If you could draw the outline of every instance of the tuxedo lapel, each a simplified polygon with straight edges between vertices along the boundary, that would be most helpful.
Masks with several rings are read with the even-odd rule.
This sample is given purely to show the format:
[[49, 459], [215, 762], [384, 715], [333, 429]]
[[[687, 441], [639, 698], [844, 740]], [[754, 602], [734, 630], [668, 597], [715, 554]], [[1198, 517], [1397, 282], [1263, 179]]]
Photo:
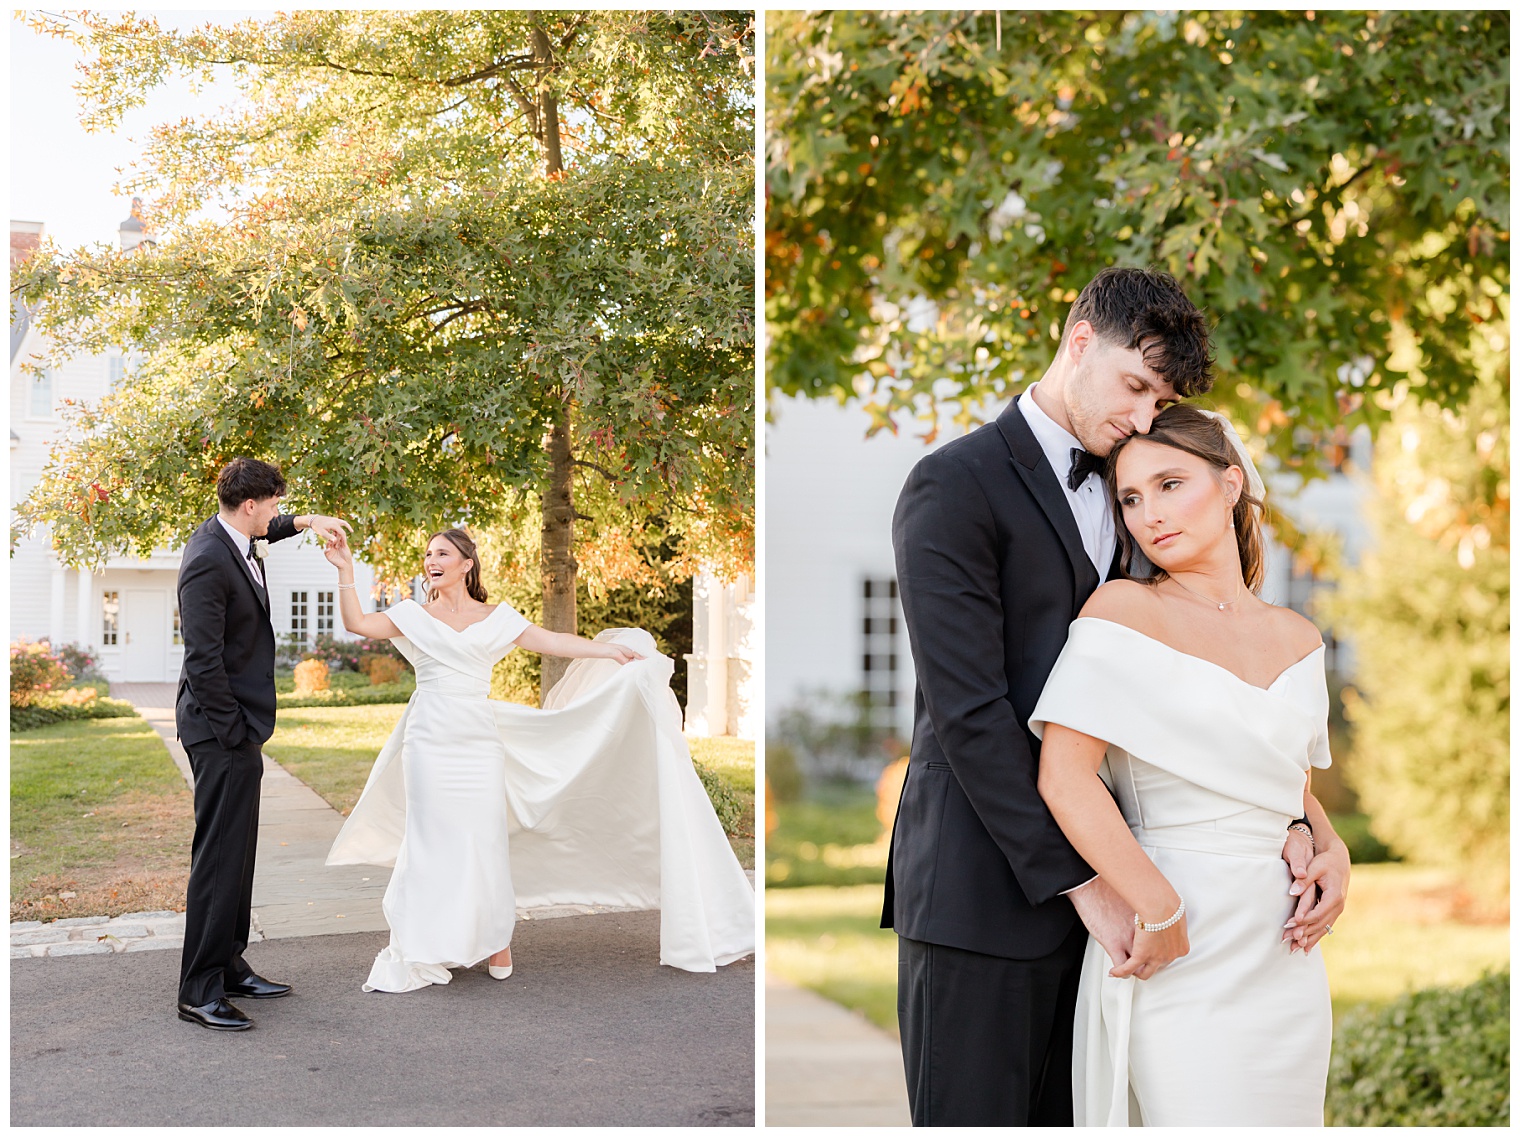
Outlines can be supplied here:
[[1098, 573], [1085, 549], [1070, 506], [1058, 478], [1014, 399], [995, 420], [1012, 454], [1014, 468], [1058, 534], [1072, 568], [1077, 595], [1085, 600], [1099, 585]]
[[267, 588], [257, 582], [249, 568], [244, 567], [246, 560], [246, 549], [240, 549], [217, 518], [213, 517], [206, 525], [212, 532], [231, 551], [235, 559], [234, 571], [252, 590], [266, 614], [270, 612], [270, 602]]

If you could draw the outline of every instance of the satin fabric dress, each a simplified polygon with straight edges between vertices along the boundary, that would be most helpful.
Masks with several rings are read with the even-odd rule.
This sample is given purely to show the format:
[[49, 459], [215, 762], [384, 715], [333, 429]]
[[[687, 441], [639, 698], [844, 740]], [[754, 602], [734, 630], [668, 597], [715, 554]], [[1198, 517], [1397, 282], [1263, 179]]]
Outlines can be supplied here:
[[1226, 670], [1115, 622], [1079, 617], [1031, 718], [1031, 729], [1042, 737], [1045, 724], [1055, 722], [1109, 743], [1101, 772], [1134, 836], [1186, 903], [1190, 952], [1147, 980], [1110, 978], [1111, 960], [1096, 940], [1088, 940], [1074, 1025], [1073, 1088], [1076, 1125], [1321, 1125], [1331, 1038], [1331, 1006], [1323, 958], [1318, 950], [1290, 954], [1282, 928], [1296, 906], [1282, 852], [1287, 824], [1301, 814], [1307, 770], [1330, 765], [1323, 645], [1285, 670], [1264, 690]]
[[642, 629], [616, 629], [596, 637], [627, 645], [646, 657], [623, 666], [611, 660], [575, 659], [542, 710], [488, 699], [491, 671], [530, 623], [506, 604], [459, 632], [407, 599], [385, 612], [403, 634], [392, 641], [416, 669], [416, 689], [327, 858], [327, 863], [395, 865], [382, 903], [392, 938], [376, 959], [364, 990], [406, 991], [449, 981], [449, 968], [473, 966], [510, 944], [517, 908], [575, 904], [661, 909], [660, 963], [692, 971], [709, 971], [754, 952], [754, 890], [734, 855], [689, 758], [678, 704], [668, 685], [674, 666]]

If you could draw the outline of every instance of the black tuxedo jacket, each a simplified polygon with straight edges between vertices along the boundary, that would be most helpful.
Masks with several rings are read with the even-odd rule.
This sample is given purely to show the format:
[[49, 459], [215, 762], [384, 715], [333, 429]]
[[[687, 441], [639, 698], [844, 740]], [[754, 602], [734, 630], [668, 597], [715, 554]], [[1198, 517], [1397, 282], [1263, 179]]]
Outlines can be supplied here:
[[900, 594], [917, 676], [912, 750], [890, 847], [882, 925], [910, 938], [1012, 959], [1034, 959], [1054, 951], [1073, 927], [1076, 912], [1061, 894], [1094, 876], [1060, 830], [1036, 790], [1039, 743], [1026, 724], [1067, 638], [1069, 625], [1099, 583], [1060, 483], [1015, 401], [993, 422], [921, 459], [907, 480], [894, 513], [893, 538]]
[[[237, 546], [215, 516], [195, 530], [184, 550], [177, 585], [184, 655], [176, 700], [176, 721], [179, 738], [186, 746], [215, 740], [222, 749], [236, 749], [251, 741], [261, 745], [274, 732], [276, 700], [274, 678], [275, 642], [267, 590], [256, 584], [245, 564], [245, 549]], [[282, 514], [270, 521], [266, 539], [274, 543], [296, 534], [294, 518]]]

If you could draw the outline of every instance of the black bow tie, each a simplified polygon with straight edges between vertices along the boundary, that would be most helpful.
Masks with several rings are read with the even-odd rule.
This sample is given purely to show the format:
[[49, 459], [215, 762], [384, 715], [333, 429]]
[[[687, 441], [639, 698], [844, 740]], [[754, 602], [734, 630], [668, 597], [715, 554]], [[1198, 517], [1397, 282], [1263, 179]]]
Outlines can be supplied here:
[[1105, 465], [1105, 459], [1080, 448], [1070, 448], [1071, 463], [1066, 482], [1071, 491], [1075, 492], [1089, 474], [1102, 472]]

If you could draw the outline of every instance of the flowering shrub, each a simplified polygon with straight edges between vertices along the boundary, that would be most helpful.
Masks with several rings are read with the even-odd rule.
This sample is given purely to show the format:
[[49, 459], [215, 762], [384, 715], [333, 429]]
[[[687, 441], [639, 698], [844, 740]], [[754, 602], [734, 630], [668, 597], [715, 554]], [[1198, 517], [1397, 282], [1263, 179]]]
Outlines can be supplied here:
[[54, 653], [48, 641], [33, 642], [22, 639], [11, 643], [10, 673], [11, 706], [31, 706], [42, 695], [65, 686], [70, 678], [64, 660]]
[[329, 689], [329, 670], [327, 664], [317, 659], [308, 659], [297, 665], [294, 670], [295, 688], [297, 696], [310, 696]]
[[368, 675], [373, 686], [381, 686], [396, 683], [405, 672], [405, 668], [401, 660], [383, 655], [371, 655], [364, 662], [364, 672]]
[[333, 669], [367, 673], [365, 656], [382, 656], [400, 661], [406, 667], [399, 652], [389, 640], [360, 639], [356, 640], [340, 640], [327, 633], [316, 637], [312, 646], [303, 653], [303, 658], [320, 660]]
[[63, 663], [69, 674], [70, 679], [74, 681], [87, 677], [99, 677], [99, 659], [86, 649], [72, 643], [61, 645], [55, 649], [55, 653]]

